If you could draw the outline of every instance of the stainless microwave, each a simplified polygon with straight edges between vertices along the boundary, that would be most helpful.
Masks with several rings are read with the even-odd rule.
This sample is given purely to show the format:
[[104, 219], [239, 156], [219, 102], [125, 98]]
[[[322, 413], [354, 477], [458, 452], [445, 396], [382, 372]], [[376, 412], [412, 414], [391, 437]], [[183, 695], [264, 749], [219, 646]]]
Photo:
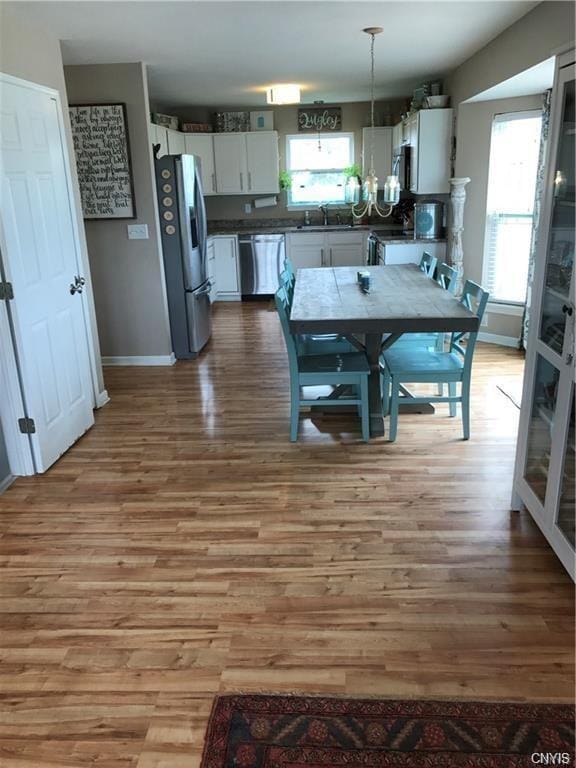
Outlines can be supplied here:
[[404, 144], [393, 150], [393, 162], [392, 173], [398, 176], [401, 190], [408, 191], [410, 190], [410, 173], [411, 151], [410, 145]]

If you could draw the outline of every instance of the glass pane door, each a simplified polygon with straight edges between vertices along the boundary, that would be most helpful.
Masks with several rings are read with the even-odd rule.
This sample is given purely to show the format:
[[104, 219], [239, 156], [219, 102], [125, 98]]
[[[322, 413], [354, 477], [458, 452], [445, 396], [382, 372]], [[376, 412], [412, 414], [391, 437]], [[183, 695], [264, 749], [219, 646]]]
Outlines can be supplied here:
[[576, 501], [575, 486], [575, 458], [576, 454], [575, 443], [575, 410], [574, 393], [572, 391], [570, 420], [565, 448], [561, 481], [561, 494], [556, 525], [568, 541], [573, 549], [575, 548], [575, 505]]
[[543, 506], [545, 501], [552, 448], [552, 438], [560, 378], [560, 371], [545, 358], [539, 355], [537, 361], [531, 413], [528, 432], [525, 472], [525, 478]]
[[547, 255], [540, 335], [541, 340], [558, 354], [562, 354], [564, 339], [566, 314], [573, 268], [575, 244], [574, 226], [575, 206], [575, 133], [576, 129], [575, 106], [575, 84], [573, 79], [564, 83], [563, 92], [563, 106], [554, 183], [554, 193], [549, 243]]

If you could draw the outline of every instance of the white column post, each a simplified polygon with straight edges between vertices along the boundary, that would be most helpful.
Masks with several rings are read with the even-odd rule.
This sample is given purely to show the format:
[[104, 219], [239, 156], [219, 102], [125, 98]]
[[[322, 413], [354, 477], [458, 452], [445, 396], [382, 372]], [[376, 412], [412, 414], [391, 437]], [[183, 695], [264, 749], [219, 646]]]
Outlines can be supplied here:
[[450, 204], [451, 202], [448, 235], [448, 263], [457, 270], [457, 281], [456, 294], [460, 296], [463, 286], [463, 254], [462, 237], [464, 208], [466, 197], [466, 192], [465, 187], [470, 181], [470, 177], [450, 178]]

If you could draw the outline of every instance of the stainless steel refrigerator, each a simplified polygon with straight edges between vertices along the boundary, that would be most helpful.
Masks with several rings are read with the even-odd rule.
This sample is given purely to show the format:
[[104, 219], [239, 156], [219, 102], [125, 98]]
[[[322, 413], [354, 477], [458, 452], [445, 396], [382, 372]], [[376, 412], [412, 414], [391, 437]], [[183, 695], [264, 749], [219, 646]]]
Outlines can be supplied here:
[[211, 282], [207, 279], [207, 228], [199, 159], [192, 155], [167, 155], [155, 159], [159, 214], [173, 351], [177, 359], [195, 358], [210, 339], [211, 332], [210, 299]]

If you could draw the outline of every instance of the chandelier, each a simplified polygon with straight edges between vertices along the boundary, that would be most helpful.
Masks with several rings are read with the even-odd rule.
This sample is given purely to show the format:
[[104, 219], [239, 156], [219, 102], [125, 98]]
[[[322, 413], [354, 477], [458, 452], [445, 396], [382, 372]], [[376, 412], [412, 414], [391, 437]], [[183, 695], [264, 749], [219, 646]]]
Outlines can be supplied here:
[[390, 216], [395, 205], [399, 202], [400, 190], [400, 185], [398, 176], [391, 175], [387, 177], [384, 187], [383, 200], [385, 207], [381, 207], [377, 202], [378, 182], [374, 169], [374, 140], [375, 66], [374, 47], [375, 37], [384, 30], [380, 27], [369, 27], [362, 30], [371, 37], [370, 53], [371, 57], [371, 119], [370, 142], [370, 163], [369, 170], [362, 184], [362, 198], [360, 202], [351, 205], [352, 216], [356, 219], [360, 219], [375, 213], [382, 218]]

